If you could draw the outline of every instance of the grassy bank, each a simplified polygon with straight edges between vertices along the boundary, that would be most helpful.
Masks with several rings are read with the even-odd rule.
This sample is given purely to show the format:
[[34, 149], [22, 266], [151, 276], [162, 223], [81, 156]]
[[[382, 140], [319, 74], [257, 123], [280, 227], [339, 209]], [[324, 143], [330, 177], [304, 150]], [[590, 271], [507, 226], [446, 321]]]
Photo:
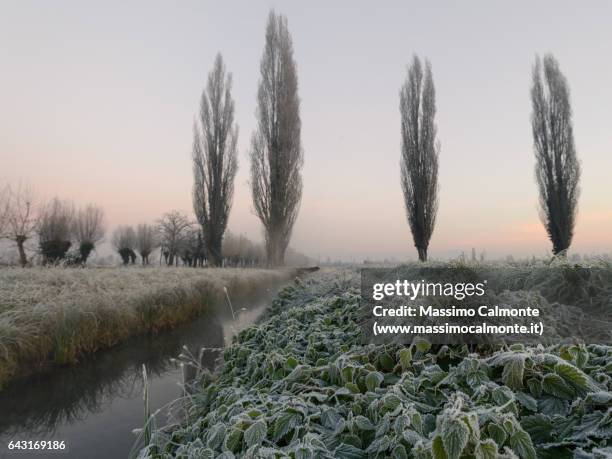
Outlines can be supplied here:
[[84, 356], [100, 349], [107, 348], [134, 335], [170, 328], [188, 320], [216, 301], [223, 301], [223, 287], [227, 287], [231, 297], [253, 294], [290, 277], [290, 271], [223, 269], [200, 269], [178, 268], [127, 269], [121, 268], [91, 269], [35, 268], [31, 269], [0, 269], [0, 388], [13, 377], [30, 372], [42, 371], [52, 365], [74, 363]]
[[[501, 458], [572, 457], [589, 458], [612, 457], [612, 347], [603, 345], [534, 347], [519, 345], [471, 352], [467, 346], [431, 346], [424, 342], [407, 346], [399, 344], [377, 345], [363, 343], [359, 307], [359, 277], [355, 271], [323, 272], [280, 292], [264, 321], [240, 333], [232, 346], [225, 351], [225, 362], [216, 375], [203, 374], [193, 395], [176, 403], [184, 407], [184, 419], [174, 426], [154, 432], [150, 445], [141, 451], [140, 457], [161, 458], [175, 457], [364, 458]], [[527, 286], [523, 275], [520, 288]]]

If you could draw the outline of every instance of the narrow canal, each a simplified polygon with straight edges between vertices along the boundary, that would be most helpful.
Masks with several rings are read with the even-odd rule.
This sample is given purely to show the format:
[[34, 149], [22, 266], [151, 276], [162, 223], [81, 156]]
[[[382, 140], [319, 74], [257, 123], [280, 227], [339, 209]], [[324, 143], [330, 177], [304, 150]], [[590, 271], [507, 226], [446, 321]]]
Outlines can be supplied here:
[[[136, 337], [112, 349], [100, 352], [77, 365], [59, 368], [41, 376], [17, 382], [0, 391], [0, 458], [41, 458], [50, 457], [84, 459], [127, 458], [137, 437], [132, 431], [143, 426], [144, 416], [142, 365], [147, 367], [151, 413], [182, 395], [183, 370], [174, 360], [185, 346], [196, 356], [202, 348], [224, 348], [237, 332], [254, 323], [270, 302], [277, 290], [275, 286], [265, 290], [255, 298], [233, 300], [234, 317], [227, 303], [214, 305], [191, 323], [151, 336]], [[7, 445], [12, 440], [56, 440], [65, 442], [66, 451], [9, 451]], [[205, 351], [202, 360], [204, 366], [212, 369], [218, 361], [219, 351]], [[160, 415], [163, 423], [163, 409]]]

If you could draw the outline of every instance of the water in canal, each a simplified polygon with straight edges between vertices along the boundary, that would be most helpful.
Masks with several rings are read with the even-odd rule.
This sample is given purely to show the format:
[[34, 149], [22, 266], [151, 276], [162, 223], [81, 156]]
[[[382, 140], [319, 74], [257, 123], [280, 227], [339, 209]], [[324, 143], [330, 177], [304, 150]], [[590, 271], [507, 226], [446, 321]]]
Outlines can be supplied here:
[[[233, 300], [234, 319], [227, 303], [216, 305], [190, 323], [153, 336], [138, 337], [111, 349], [100, 352], [77, 365], [57, 369], [42, 376], [15, 383], [0, 392], [0, 458], [59, 458], [93, 459], [126, 458], [136, 439], [133, 429], [142, 427], [144, 418], [142, 364], [147, 367], [151, 413], [164, 406], [182, 394], [183, 371], [174, 361], [185, 345], [196, 356], [201, 348], [222, 348], [230, 342], [233, 335], [254, 322], [270, 302], [277, 289], [271, 288], [255, 298]], [[65, 451], [9, 451], [7, 445], [12, 440], [64, 440], [67, 447]], [[218, 360], [219, 352], [209, 351], [203, 354], [203, 365], [212, 369]]]

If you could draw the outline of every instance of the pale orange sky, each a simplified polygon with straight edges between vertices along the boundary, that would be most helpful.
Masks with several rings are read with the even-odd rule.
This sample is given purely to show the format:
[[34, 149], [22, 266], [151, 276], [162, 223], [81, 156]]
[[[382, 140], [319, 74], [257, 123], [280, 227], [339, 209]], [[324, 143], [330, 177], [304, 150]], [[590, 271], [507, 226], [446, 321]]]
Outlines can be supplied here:
[[313, 257], [351, 258], [416, 257], [403, 207], [399, 177], [399, 127], [398, 94], [412, 53], [430, 58], [437, 92], [440, 154], [440, 209], [429, 251], [433, 257], [449, 257], [474, 247], [490, 256], [547, 254], [551, 248], [538, 217], [529, 114], [530, 71], [536, 53], [554, 52], [571, 86], [576, 145], [582, 165], [582, 192], [573, 249], [581, 253], [612, 252], [612, 135], [609, 112], [612, 102], [612, 33], [609, 23], [612, 6], [603, 0], [581, 8], [573, 2], [441, 2], [431, 6], [418, 2], [390, 2], [374, 8], [370, 2], [239, 2], [105, 2], [101, 3], [24, 1], [4, 3], [0, 23], [0, 180], [30, 182], [44, 199], [57, 195], [83, 204], [93, 202], [105, 207], [110, 226], [154, 221], [165, 211], [176, 208], [191, 212], [191, 163], [192, 123], [207, 74], [218, 51], [223, 52], [228, 69], [233, 72], [237, 122], [240, 126], [239, 165], [230, 229], [258, 240], [262, 228], [252, 211], [248, 181], [248, 144], [253, 129], [258, 73], [268, 9], [274, 6], [288, 17], [298, 65], [305, 163], [303, 202], [291, 245]]

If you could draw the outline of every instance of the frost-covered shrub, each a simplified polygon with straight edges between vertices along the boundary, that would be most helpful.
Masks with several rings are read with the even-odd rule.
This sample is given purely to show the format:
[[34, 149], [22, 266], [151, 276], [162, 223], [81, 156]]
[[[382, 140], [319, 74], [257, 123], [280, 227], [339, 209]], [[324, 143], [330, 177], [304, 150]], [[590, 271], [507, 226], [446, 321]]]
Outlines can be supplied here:
[[281, 291], [263, 322], [240, 333], [223, 357], [225, 362], [215, 376], [205, 374], [182, 405], [185, 417], [180, 424], [157, 432], [153, 442], [139, 452], [142, 458], [192, 457], [393, 458], [455, 459], [463, 458], [610, 457], [612, 440], [612, 346], [581, 346], [529, 347], [519, 344], [503, 348], [481, 348], [475, 354], [466, 346], [432, 346], [421, 340], [409, 346], [364, 344], [361, 339], [358, 280], [356, 273], [323, 273]]

